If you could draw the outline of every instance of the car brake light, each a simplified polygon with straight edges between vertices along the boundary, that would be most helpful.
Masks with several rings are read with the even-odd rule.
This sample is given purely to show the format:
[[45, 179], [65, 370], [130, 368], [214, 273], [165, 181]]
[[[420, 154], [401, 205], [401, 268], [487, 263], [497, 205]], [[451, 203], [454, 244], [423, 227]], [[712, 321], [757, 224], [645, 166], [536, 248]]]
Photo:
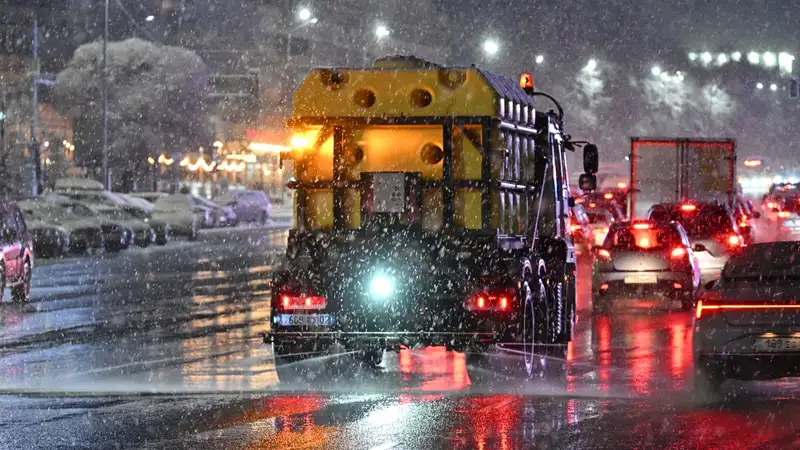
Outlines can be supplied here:
[[773, 202], [767, 202], [767, 208], [770, 208], [771, 209], [776, 207], [776, 204]]
[[682, 204], [681, 206], [681, 210], [687, 212], [691, 212], [696, 210], [697, 209], [696, 205], [690, 204]]
[[617, 188], [620, 189], [625, 189], [627, 188], [627, 184], [623, 182], [619, 182], [618, 184], [617, 182]]
[[595, 208], [597, 206], [596, 203], [589, 203], [589, 208]]
[[651, 247], [651, 243], [650, 239], [646, 238], [642, 238], [637, 241], [636, 245], [641, 248], [649, 248]]
[[650, 229], [650, 224], [648, 223], [636, 223], [632, 225], [634, 229]]
[[581, 228], [581, 226], [577, 224], [574, 224], [570, 226], [570, 230], [574, 233], [580, 230]]
[[671, 258], [676, 259], [680, 259], [684, 258], [687, 254], [687, 250], [681, 247], [676, 247], [678, 248], [673, 249], [671, 253]]
[[610, 261], [611, 259], [611, 253], [609, 250], [600, 248], [597, 252], [597, 255], [599, 259], [604, 259], [602, 260]]
[[475, 311], [478, 310], [488, 311], [493, 310], [505, 311], [509, 310], [511, 304], [510, 299], [512, 297], [513, 293], [508, 290], [503, 290], [499, 292], [481, 292], [474, 295], [466, 304], [467, 309]]
[[613, 194], [609, 193], [605, 193], [607, 194], [604, 194], [604, 199], [611, 199], [613, 198]]
[[711, 312], [720, 312], [724, 310], [757, 310], [780, 309], [800, 309], [800, 304], [754, 304], [750, 303], [740, 304], [704, 304], [703, 299], [697, 301], [696, 314], [696, 318], [699, 319], [706, 316]]
[[778, 217], [783, 218], [788, 218], [790, 215], [790, 213], [786, 211], [782, 211], [778, 212]]
[[285, 294], [281, 296], [281, 304], [284, 310], [317, 310], [325, 308], [328, 305], [325, 297], [317, 295], [295, 295]]
[[742, 244], [741, 239], [738, 235], [734, 234], [733, 234], [729, 236], [728, 235], [727, 242], [730, 246], [737, 247], [741, 245]]

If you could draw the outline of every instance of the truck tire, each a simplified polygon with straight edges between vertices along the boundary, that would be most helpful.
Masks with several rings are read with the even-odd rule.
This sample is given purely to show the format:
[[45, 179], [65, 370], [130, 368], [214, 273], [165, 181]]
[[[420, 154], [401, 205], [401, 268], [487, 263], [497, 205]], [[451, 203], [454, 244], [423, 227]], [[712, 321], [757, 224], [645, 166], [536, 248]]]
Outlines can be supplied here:
[[557, 340], [561, 344], [567, 344], [572, 341], [576, 319], [576, 301], [577, 293], [576, 278], [574, 272], [567, 274], [564, 286], [563, 298], [565, 314], [563, 315], [564, 319], [564, 322]]

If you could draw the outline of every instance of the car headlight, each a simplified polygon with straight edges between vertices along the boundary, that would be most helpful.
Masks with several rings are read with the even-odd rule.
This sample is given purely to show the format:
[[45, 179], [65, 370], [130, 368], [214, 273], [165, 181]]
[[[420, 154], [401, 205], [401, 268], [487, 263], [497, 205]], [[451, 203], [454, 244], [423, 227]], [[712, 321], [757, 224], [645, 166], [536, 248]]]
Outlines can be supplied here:
[[371, 296], [375, 298], [381, 299], [389, 297], [395, 292], [395, 280], [391, 277], [385, 274], [375, 274], [369, 284], [369, 291]]

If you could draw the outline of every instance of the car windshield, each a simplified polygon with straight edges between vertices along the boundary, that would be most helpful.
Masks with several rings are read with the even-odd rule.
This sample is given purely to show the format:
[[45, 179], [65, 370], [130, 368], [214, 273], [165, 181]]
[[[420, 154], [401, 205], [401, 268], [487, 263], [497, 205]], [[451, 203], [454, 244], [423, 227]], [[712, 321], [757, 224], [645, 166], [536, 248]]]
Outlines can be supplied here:
[[634, 224], [621, 227], [616, 227], [612, 228], [607, 237], [604, 246], [614, 249], [621, 250], [660, 250], [666, 248], [671, 248], [681, 244], [680, 234], [673, 228], [641, 224]]
[[734, 225], [733, 218], [724, 207], [715, 205], [697, 205], [693, 208], [682, 208], [678, 205], [666, 207], [655, 207], [650, 216], [651, 220], [664, 221], [678, 221], [684, 228], [688, 237], [696, 239], [699, 238], [706, 238], [717, 235], [734, 232]]

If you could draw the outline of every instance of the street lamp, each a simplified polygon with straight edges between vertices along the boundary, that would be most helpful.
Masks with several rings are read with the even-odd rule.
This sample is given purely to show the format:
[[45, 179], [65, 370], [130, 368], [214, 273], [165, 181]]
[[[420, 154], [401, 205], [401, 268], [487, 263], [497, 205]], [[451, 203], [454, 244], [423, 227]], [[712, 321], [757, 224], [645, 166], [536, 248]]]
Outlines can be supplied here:
[[311, 20], [312, 13], [310, 9], [304, 7], [299, 10], [297, 15], [300, 20], [304, 22], [309, 21], [310, 18]]
[[544, 56], [542, 55], [537, 55], [536, 59], [535, 60], [536, 63], [539, 64], [543, 63], [544, 60]]
[[763, 83], [759, 82], [756, 84], [756, 88], [760, 90], [764, 88], [764, 87]]
[[772, 91], [776, 91], [777, 89], [777, 85], [774, 83], [770, 85], [770, 90]]
[[380, 24], [378, 25], [377, 25], [375, 29], [375, 33], [378, 39], [388, 36], [390, 34], [390, 30], [384, 25]]
[[768, 67], [772, 67], [776, 65], [777, 61], [776, 55], [774, 53], [770, 52], [765, 52], [762, 56], [763, 61], [765, 66]]
[[499, 44], [495, 41], [491, 39], [487, 39], [483, 44], [483, 50], [489, 55], [495, 55], [499, 50]]
[[154, 21], [155, 20], [155, 16], [153, 15], [148, 15], [145, 19], [145, 21], [150, 22]]
[[747, 59], [749, 63], [755, 65], [759, 64], [760, 59], [760, 55], [756, 52], [749, 52], [747, 56]]
[[661, 74], [661, 70], [658, 66], [654, 66], [651, 70], [652, 75], [654, 76], [658, 76]]

